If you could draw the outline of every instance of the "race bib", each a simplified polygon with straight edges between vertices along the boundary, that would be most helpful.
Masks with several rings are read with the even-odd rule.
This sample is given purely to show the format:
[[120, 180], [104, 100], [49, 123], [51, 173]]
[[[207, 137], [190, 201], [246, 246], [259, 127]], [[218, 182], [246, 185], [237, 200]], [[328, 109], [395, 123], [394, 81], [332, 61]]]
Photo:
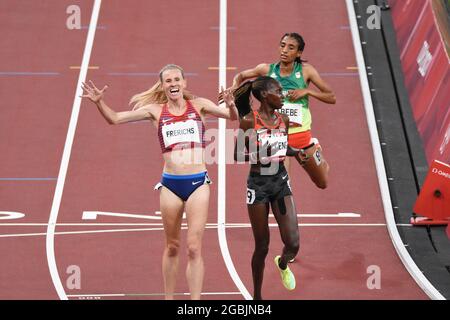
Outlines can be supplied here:
[[258, 136], [260, 143], [262, 146], [267, 144], [270, 145], [271, 150], [271, 154], [270, 158], [282, 157], [286, 156], [287, 149], [288, 143], [288, 139], [287, 135], [283, 132], [279, 130], [273, 130], [269, 133], [265, 132], [259, 134]]
[[247, 192], [246, 203], [249, 204], [253, 204], [256, 198], [256, 191], [253, 189], [251, 189], [247, 188]]
[[283, 108], [278, 110], [279, 114], [284, 114], [288, 116], [289, 118], [290, 123], [292, 123], [297, 126], [302, 126], [302, 104], [295, 103], [284, 103]]
[[168, 124], [162, 126], [162, 131], [164, 142], [165, 147], [167, 148], [175, 144], [180, 143], [189, 142], [200, 143], [200, 135], [198, 126], [197, 121], [193, 120], [187, 120], [187, 121]]

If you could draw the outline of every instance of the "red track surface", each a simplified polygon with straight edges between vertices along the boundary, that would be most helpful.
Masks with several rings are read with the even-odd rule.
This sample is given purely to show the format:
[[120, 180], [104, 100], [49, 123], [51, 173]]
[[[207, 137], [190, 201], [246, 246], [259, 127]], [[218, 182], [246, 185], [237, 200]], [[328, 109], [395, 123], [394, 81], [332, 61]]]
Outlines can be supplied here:
[[[317, 190], [299, 167], [295, 166], [292, 187], [300, 213], [327, 213], [352, 212], [361, 214], [361, 218], [300, 218], [300, 224], [316, 223], [383, 224], [379, 226], [301, 226], [301, 249], [297, 261], [290, 266], [298, 278], [298, 288], [288, 293], [282, 286], [272, 260], [282, 247], [277, 228], [273, 228], [269, 255], [267, 259], [263, 293], [265, 299], [427, 299], [408, 273], [395, 252], [387, 231], [365, 117], [358, 76], [340, 76], [355, 72], [348, 68], [356, 65], [347, 15], [344, 1], [286, 1], [282, 9], [256, 0], [246, 1], [229, 0], [228, 5], [228, 66], [242, 69], [277, 60], [277, 43], [284, 32], [302, 32], [307, 44], [304, 57], [318, 69], [337, 93], [338, 103], [331, 107], [312, 100], [313, 132], [320, 140], [331, 167], [330, 185], [326, 191]], [[65, 28], [66, 8], [74, 1], [48, 1], [46, 5], [33, 2], [25, 5], [9, 0], [0, 2], [0, 28], [8, 31], [1, 41], [0, 71], [49, 71], [61, 73], [56, 76], [1, 76], [0, 159], [0, 177], [57, 177], [79, 72], [68, 67], [81, 64], [87, 29], [70, 31]], [[219, 48], [219, 2], [206, 0], [188, 1], [154, 1], [134, 0], [126, 6], [120, 1], [108, 0], [102, 4], [90, 65], [100, 67], [89, 71], [88, 77], [99, 85], [108, 84], [107, 102], [117, 111], [127, 110], [129, 97], [146, 89], [157, 80], [156, 76], [116, 76], [111, 73], [157, 72], [166, 63], [178, 63], [188, 74], [189, 90], [201, 96], [215, 100], [218, 84], [218, 72], [207, 68], [218, 66]], [[153, 228], [140, 225], [91, 226], [85, 223], [157, 223], [161, 221], [100, 216], [94, 221], [81, 220], [83, 211], [99, 211], [154, 215], [158, 209], [158, 193], [151, 190], [161, 175], [162, 163], [155, 130], [146, 122], [111, 127], [103, 120], [94, 106], [85, 100], [82, 104], [57, 223], [84, 223], [80, 226], [57, 226], [55, 232]], [[110, 294], [128, 294], [119, 299], [162, 299], [161, 261], [164, 239], [161, 229], [120, 232], [55, 235], [55, 254], [60, 277], [67, 295]], [[45, 247], [45, 235], [0, 237], [0, 299], [58, 299], [48, 271]], [[1, 181], [0, 185], [0, 211], [24, 212], [26, 216], [18, 221], [0, 220], [0, 235], [46, 233], [46, 226], [9, 226], [4, 223], [48, 223], [56, 181]], [[204, 253], [206, 268], [204, 292], [220, 294], [205, 295], [204, 299], [243, 299], [228, 273], [220, 251], [216, 227], [205, 232]], [[248, 165], [227, 165], [226, 223], [249, 223], [245, 202], [245, 185]], [[250, 228], [227, 229], [228, 246], [236, 269], [246, 288], [252, 293], [250, 259], [254, 247]], [[217, 165], [211, 165], [208, 172], [213, 180], [209, 224], [217, 223]], [[72, 264], [81, 268], [81, 290], [66, 288], [67, 268]], [[369, 290], [366, 285], [368, 267], [373, 265], [381, 267], [381, 290]], [[188, 292], [184, 271], [186, 260], [183, 255], [180, 265], [178, 293]], [[79, 1], [84, 26], [88, 24], [93, 1]], [[208, 122], [208, 128], [216, 128], [215, 122]], [[234, 74], [228, 72], [228, 84]]]

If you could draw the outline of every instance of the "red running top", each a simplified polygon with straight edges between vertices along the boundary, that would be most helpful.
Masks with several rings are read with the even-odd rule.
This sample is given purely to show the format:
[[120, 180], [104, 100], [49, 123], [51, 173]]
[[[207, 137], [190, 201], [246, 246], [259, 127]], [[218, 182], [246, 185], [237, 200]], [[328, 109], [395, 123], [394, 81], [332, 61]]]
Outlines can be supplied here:
[[168, 109], [167, 103], [163, 106], [159, 121], [158, 130], [158, 135], [162, 153], [170, 152], [177, 149], [198, 148], [205, 148], [205, 138], [204, 140], [205, 126], [199, 114], [195, 109], [190, 101], [186, 99], [186, 111], [181, 115], [177, 116], [172, 114]]

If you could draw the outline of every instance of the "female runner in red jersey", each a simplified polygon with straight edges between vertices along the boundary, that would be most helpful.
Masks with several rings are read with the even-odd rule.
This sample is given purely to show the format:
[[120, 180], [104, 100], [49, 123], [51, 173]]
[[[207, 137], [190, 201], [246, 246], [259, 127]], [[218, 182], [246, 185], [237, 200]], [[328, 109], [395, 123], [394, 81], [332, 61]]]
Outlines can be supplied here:
[[278, 224], [284, 247], [281, 254], [276, 256], [274, 260], [277, 268], [280, 272], [282, 282], [286, 289], [291, 290], [295, 289], [296, 283], [295, 278], [287, 264], [290, 260], [294, 258], [299, 250], [299, 234], [297, 214], [289, 182], [289, 177], [283, 163], [286, 156], [297, 156], [299, 151], [288, 146], [289, 119], [286, 115], [275, 112], [283, 106], [283, 97], [281, 85], [275, 79], [265, 76], [243, 84], [239, 89], [236, 98], [237, 108], [248, 107], [250, 91], [261, 103], [260, 108], [249, 113], [242, 117], [240, 121], [240, 128], [235, 147], [235, 161], [251, 161], [250, 171], [247, 182], [247, 206], [254, 237], [255, 247], [252, 259], [252, 270], [255, 300], [263, 299], [261, 291], [265, 266], [265, 259], [269, 251], [270, 234], [268, 220], [270, 206]]
[[86, 92], [83, 96], [94, 102], [105, 119], [111, 124], [118, 124], [141, 120], [151, 120], [157, 129], [164, 160], [164, 167], [161, 182], [162, 187], [160, 193], [160, 209], [163, 221], [166, 240], [162, 261], [162, 267], [166, 299], [173, 299], [175, 290], [178, 267], [181, 223], [183, 211], [185, 210], [188, 225], [187, 238], [188, 261], [186, 271], [186, 275], [192, 299], [200, 299], [204, 275], [204, 265], [202, 257], [202, 239], [207, 219], [208, 211], [210, 190], [205, 161], [204, 117], [207, 115], [234, 120], [238, 117], [237, 110], [234, 105], [233, 97], [229, 90], [223, 91], [224, 98], [227, 108], [221, 108], [206, 98], [195, 97], [186, 90], [186, 82], [182, 68], [176, 65], [167, 65], [159, 72], [159, 82], [147, 91], [133, 96], [130, 103], [135, 105], [132, 111], [116, 112], [107, 106], [104, 100], [104, 93], [108, 86], [100, 90], [90, 81], [90, 85], [84, 83], [83, 88]]

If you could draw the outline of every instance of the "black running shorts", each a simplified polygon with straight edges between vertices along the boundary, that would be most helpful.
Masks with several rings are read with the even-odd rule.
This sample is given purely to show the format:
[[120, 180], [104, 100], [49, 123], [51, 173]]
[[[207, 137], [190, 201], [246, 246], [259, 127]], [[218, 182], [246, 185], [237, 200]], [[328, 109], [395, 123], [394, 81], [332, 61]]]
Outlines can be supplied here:
[[268, 203], [277, 200], [286, 196], [292, 195], [291, 189], [290, 187], [288, 174], [283, 164], [275, 175], [262, 175], [256, 172], [250, 172], [247, 181], [247, 204], [253, 204]]

